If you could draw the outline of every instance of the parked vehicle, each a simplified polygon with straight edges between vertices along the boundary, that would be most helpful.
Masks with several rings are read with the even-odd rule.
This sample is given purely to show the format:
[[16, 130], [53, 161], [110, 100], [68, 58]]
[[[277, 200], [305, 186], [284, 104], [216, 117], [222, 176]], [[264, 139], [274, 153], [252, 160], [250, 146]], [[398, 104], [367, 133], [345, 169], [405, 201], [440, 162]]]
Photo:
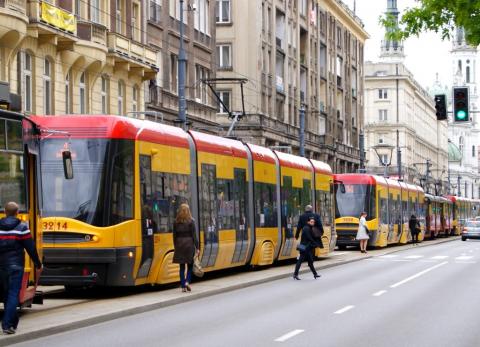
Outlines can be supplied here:
[[462, 241], [466, 241], [468, 239], [480, 239], [480, 220], [477, 220], [478, 217], [472, 220], [467, 220], [463, 228], [461, 237]]

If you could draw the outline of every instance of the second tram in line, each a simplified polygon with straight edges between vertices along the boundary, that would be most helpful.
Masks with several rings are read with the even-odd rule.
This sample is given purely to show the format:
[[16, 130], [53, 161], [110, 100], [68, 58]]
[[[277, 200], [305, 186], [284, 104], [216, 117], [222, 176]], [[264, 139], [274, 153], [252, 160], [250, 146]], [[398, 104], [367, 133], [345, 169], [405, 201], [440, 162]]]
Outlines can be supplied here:
[[64, 141], [54, 134], [41, 141], [42, 174], [46, 177], [42, 188], [43, 204], [42, 218], [45, 267], [40, 283], [73, 286], [99, 285], [128, 286], [144, 284], [159, 284], [178, 281], [178, 266], [172, 263], [173, 250], [172, 227], [179, 204], [186, 202], [191, 206], [200, 242], [200, 258], [205, 270], [210, 271], [245, 265], [261, 266], [297, 257], [295, 234], [298, 218], [308, 203], [321, 213], [325, 231], [323, 238], [325, 249], [316, 251], [318, 256], [325, 256], [334, 250], [336, 239], [333, 220], [333, 175], [329, 166], [325, 163], [275, 151], [263, 147], [193, 131], [186, 132], [179, 128], [143, 120], [114, 116], [43, 116], [34, 118], [42, 126], [65, 131], [70, 134], [70, 149], [75, 162], [75, 176], [73, 180], [65, 180], [55, 159]]

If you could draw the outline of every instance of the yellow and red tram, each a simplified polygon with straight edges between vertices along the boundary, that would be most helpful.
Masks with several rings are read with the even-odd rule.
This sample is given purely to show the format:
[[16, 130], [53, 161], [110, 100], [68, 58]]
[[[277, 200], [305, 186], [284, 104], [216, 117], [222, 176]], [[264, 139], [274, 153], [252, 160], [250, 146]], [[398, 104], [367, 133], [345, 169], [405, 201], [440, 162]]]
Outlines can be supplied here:
[[333, 209], [332, 189], [333, 175], [329, 165], [242, 142], [143, 120], [114, 116], [44, 116], [35, 118], [42, 126], [69, 131], [71, 152], [75, 160], [75, 178], [68, 182], [59, 175], [60, 169], [54, 160], [63, 143], [55, 133], [42, 141], [41, 152], [42, 173], [50, 178], [42, 188], [44, 203], [43, 216], [45, 269], [40, 283], [75, 286], [96, 285], [121, 286], [173, 282], [178, 280], [178, 266], [172, 263], [173, 248], [172, 227], [177, 207], [184, 202], [190, 204], [196, 223], [200, 246], [200, 258], [206, 272], [244, 265], [269, 265], [278, 260], [295, 258], [297, 254], [294, 232], [299, 215], [307, 204], [318, 205], [318, 211], [326, 218], [325, 249], [316, 253], [323, 257], [334, 250], [335, 232], [330, 217]]

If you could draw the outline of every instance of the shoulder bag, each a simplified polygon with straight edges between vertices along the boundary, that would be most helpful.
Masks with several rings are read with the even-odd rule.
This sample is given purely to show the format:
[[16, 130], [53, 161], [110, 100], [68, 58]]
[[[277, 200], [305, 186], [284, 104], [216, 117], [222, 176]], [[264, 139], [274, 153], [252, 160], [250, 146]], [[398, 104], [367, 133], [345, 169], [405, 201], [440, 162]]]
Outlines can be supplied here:
[[307, 248], [307, 246], [301, 243], [298, 243], [296, 249], [300, 252], [305, 252]]
[[202, 269], [200, 260], [197, 254], [194, 256], [193, 269], [193, 274], [197, 277], [203, 277], [204, 273], [204, 270]]

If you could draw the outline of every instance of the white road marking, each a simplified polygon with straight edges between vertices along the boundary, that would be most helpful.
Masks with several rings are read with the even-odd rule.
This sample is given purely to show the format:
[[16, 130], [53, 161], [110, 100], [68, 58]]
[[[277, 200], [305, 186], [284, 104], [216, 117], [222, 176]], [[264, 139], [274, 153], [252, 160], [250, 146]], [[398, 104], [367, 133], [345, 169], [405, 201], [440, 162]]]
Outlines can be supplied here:
[[373, 294], [371, 295], [374, 296], [378, 297], [388, 292], [386, 291], [388, 290], [381, 290]]
[[385, 255], [377, 256], [380, 258], [391, 258], [398, 257], [398, 255], [394, 255], [389, 254]]
[[475, 264], [478, 262], [474, 261], [455, 261], [455, 264]]
[[390, 286], [390, 288], [395, 288], [410, 281], [423, 275], [441, 266], [448, 264], [448, 262], [446, 261], [431, 267], [405, 279]]
[[469, 256], [461, 255], [463, 256], [456, 257], [455, 260], [461, 260], [461, 261], [465, 260], [469, 260], [469, 259], [473, 258], [473, 256]]
[[392, 259], [392, 261], [401, 262], [409, 262], [412, 260], [406, 259]]
[[274, 340], [277, 342], [283, 342], [299, 334], [304, 332], [304, 330], [298, 329], [296, 329]]
[[429, 259], [437, 260], [440, 260], [448, 258], [450, 256], [434, 256]]
[[418, 259], [423, 257], [423, 255], [413, 255], [409, 256], [406, 256], [405, 259]]
[[350, 306], [347, 306], [333, 313], [336, 314], [341, 314], [350, 310], [354, 308], [354, 306], [352, 305], [348, 305]]
[[347, 252], [334, 252], [333, 254], [334, 256], [339, 255], [343, 255], [349, 253]]

